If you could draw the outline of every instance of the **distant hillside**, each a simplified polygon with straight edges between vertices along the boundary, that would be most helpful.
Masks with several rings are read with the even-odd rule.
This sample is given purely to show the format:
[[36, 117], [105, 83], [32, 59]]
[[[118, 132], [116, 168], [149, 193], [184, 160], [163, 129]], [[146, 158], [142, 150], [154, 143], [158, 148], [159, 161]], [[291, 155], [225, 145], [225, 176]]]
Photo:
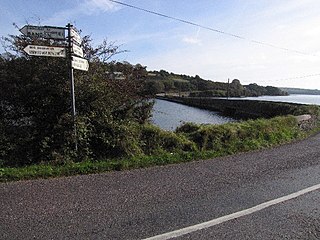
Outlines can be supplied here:
[[256, 84], [242, 85], [238, 79], [231, 80], [229, 86], [227, 82], [216, 82], [208, 80], [203, 79], [197, 75], [193, 77], [193, 76], [184, 75], [180, 74], [170, 73], [164, 70], [158, 71], [152, 71], [148, 72], [146, 79], [146, 92], [151, 94], [164, 93], [176, 93], [193, 97], [228, 97], [226, 96], [235, 97], [243, 97], [269, 95], [277, 96], [282, 95], [287, 95], [287, 93], [283, 91], [278, 88], [270, 86], [264, 87]]
[[308, 89], [292, 88], [280, 88], [281, 90], [289, 93], [290, 94], [294, 94], [311, 95], [320, 95], [320, 90], [314, 89]]

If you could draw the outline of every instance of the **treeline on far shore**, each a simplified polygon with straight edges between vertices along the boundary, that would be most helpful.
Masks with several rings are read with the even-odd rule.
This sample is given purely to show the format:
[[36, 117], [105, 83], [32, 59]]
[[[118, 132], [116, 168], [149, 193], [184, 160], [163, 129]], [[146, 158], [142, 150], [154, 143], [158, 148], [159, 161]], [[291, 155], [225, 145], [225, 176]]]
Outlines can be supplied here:
[[176, 73], [170, 73], [164, 70], [158, 71], [149, 71], [146, 81], [146, 89], [150, 94], [169, 93], [178, 93], [189, 96], [194, 97], [253, 97], [266, 95], [275, 96], [283, 96], [288, 95], [288, 92], [282, 90], [276, 87], [270, 86], [260, 86], [255, 83], [247, 85], [242, 85], [238, 79], [231, 80], [230, 82], [216, 82], [208, 80], [203, 79], [197, 75], [193, 77], [193, 76], [174, 74]]
[[293, 88], [281, 88], [281, 90], [290, 93], [288, 94], [292, 94], [309, 95], [320, 95], [320, 90], [314, 89], [309, 89]]

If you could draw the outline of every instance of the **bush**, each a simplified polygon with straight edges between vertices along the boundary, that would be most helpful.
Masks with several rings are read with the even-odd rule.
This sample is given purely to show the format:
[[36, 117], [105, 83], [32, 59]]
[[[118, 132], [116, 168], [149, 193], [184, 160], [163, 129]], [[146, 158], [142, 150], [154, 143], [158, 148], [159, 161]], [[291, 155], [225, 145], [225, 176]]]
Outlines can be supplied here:
[[[75, 71], [75, 87], [77, 118], [76, 116], [77, 134], [74, 134], [73, 125], [73, 120], [70, 113], [70, 89], [68, 77], [68, 71], [66, 59], [42, 57], [34, 57], [26, 56], [21, 50], [25, 45], [34, 44], [33, 39], [16, 36], [13, 40], [12, 47], [20, 54], [9, 57], [0, 56], [0, 145], [0, 164], [6, 166], [18, 166], [36, 164], [43, 162], [52, 162], [56, 164], [63, 164], [67, 162], [86, 160], [92, 158], [99, 158], [129, 156], [142, 153], [138, 143], [139, 130], [135, 127], [136, 123], [143, 124], [148, 120], [153, 104], [146, 96], [142, 95], [143, 85], [143, 78], [146, 74], [146, 69], [140, 65], [133, 66], [126, 63], [107, 63], [99, 58], [107, 55], [109, 51], [116, 53], [117, 48], [106, 49], [107, 46], [99, 46], [96, 50], [90, 45], [90, 41], [84, 42], [85, 48], [85, 54], [91, 58], [89, 72]], [[120, 79], [113, 79], [106, 74], [111, 69], [117, 72], [119, 68], [124, 76]], [[78, 151], [75, 151], [75, 142], [78, 142]]]
[[178, 127], [175, 131], [177, 133], [191, 133], [197, 131], [200, 127], [200, 125], [193, 123], [188, 122], [186, 123], [185, 123]]
[[180, 127], [178, 131], [186, 136], [202, 151], [213, 151], [231, 153], [266, 147], [286, 142], [296, 138], [300, 134], [297, 122], [295, 118], [291, 116], [285, 117], [278, 117], [266, 120], [267, 119], [250, 120], [242, 122], [219, 125], [202, 125], [197, 127], [188, 125]]
[[154, 125], [142, 125], [141, 128], [141, 132], [140, 139], [142, 148], [144, 153], [149, 154], [158, 154], [164, 152], [190, 151], [195, 151], [196, 147], [194, 143], [189, 140], [183, 135], [176, 134], [172, 132], [162, 130]]

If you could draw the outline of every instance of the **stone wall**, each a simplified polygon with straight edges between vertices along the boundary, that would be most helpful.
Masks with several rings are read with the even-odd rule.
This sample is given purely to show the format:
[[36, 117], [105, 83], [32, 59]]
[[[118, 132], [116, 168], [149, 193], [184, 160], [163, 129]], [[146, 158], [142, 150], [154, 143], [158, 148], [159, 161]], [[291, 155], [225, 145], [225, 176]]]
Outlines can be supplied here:
[[308, 105], [299, 104], [291, 103], [275, 102], [265, 101], [245, 100], [241, 100], [210, 98], [169, 97], [158, 97], [156, 98], [171, 101], [196, 107], [220, 112], [225, 115], [240, 119], [270, 118], [277, 116], [286, 115], [299, 115], [308, 114]]

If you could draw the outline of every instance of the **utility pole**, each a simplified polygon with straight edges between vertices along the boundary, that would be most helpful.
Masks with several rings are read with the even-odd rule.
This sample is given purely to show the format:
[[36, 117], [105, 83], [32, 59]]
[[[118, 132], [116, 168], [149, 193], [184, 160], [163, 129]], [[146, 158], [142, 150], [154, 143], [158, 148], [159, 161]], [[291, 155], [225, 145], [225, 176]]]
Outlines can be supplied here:
[[68, 34], [68, 56], [67, 54], [68, 60], [69, 75], [70, 85], [70, 93], [72, 102], [71, 105], [71, 111], [73, 122], [74, 140], [75, 148], [76, 152], [78, 150], [77, 137], [76, 118], [75, 96], [74, 77], [72, 63], [72, 42], [71, 29], [73, 26], [69, 23], [67, 24]]
[[227, 92], [227, 99], [229, 99], [230, 91], [230, 79], [228, 78]]

